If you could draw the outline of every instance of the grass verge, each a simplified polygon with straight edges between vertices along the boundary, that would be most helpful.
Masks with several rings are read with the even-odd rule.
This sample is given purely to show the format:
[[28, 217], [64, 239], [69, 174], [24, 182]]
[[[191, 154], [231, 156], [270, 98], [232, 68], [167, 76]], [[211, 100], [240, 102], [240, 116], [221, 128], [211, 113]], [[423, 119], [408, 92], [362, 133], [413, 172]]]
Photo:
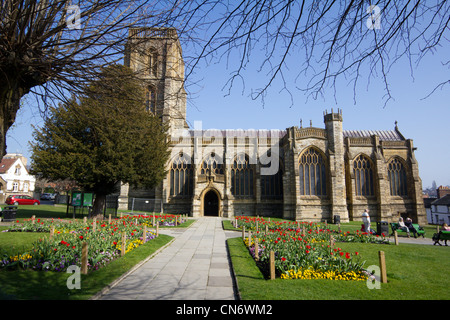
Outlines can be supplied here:
[[450, 283], [445, 271], [450, 262], [450, 251], [448, 247], [440, 247], [425, 245], [398, 244], [398, 246], [392, 245], [363, 244], [357, 243], [342, 243], [336, 244], [345, 251], [358, 251], [366, 261], [365, 266], [378, 265], [378, 251], [385, 251], [388, 283], [382, 284], [380, 289], [369, 289], [365, 281], [358, 282], [348, 281], [318, 280], [266, 280], [257, 267], [240, 237], [229, 239], [227, 242], [233, 266], [240, 295], [242, 300], [450, 300], [450, 294], [448, 290]]
[[[124, 256], [111, 262], [106, 266], [96, 271], [91, 272], [86, 275], [81, 275], [81, 289], [67, 289], [67, 284], [68, 278], [73, 274], [61, 272], [46, 272], [27, 270], [18, 270], [14, 271], [0, 270], [0, 299], [37, 300], [87, 300], [142, 261], [170, 242], [173, 238], [169, 236], [160, 234], [158, 237], [135, 249]], [[26, 235], [19, 233], [15, 233], [17, 235]]]

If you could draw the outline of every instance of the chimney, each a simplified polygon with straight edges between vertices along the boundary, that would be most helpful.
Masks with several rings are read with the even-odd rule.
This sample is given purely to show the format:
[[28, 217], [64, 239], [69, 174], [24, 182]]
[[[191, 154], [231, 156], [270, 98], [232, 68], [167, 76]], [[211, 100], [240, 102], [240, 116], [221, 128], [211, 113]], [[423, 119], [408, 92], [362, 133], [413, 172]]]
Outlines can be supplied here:
[[450, 189], [449, 187], [445, 187], [441, 185], [437, 190], [437, 198], [439, 199], [443, 197], [448, 194], [450, 194]]

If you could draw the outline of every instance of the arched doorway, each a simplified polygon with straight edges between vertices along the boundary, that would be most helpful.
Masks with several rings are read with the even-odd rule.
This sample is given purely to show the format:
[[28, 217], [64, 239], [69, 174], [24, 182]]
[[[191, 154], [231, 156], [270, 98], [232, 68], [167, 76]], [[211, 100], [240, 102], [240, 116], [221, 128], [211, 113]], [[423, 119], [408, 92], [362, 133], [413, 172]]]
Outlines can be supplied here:
[[215, 191], [211, 190], [210, 190], [204, 195], [203, 202], [203, 206], [204, 216], [219, 216], [219, 199], [218, 195]]

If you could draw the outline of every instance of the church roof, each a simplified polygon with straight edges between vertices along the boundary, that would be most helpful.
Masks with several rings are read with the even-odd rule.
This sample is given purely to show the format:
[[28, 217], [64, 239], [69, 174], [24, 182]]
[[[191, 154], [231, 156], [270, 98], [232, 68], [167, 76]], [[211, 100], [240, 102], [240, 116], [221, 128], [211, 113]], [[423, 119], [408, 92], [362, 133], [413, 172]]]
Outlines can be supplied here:
[[286, 130], [256, 130], [250, 129], [246, 130], [236, 129], [228, 129], [224, 130], [214, 129], [209, 129], [207, 130], [189, 130], [189, 134], [192, 136], [213, 137], [251, 137], [249, 138], [257, 137], [278, 138], [280, 139], [286, 135]]
[[405, 140], [405, 139], [401, 133], [397, 130], [343, 130], [343, 134], [344, 138], [346, 137], [361, 138], [365, 137], [367, 138], [372, 136], [373, 135], [377, 135], [381, 141], [400, 141]]

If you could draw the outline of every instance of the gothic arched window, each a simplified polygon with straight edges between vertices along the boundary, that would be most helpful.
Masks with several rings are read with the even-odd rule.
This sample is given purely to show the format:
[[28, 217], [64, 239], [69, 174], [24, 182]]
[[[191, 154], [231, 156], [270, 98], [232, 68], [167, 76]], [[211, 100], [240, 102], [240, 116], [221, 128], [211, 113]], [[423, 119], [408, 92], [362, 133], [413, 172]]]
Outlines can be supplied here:
[[213, 152], [212, 152], [204, 159], [201, 165], [200, 170], [200, 174], [204, 175], [215, 174], [215, 175], [220, 174], [224, 175], [224, 168], [222, 159], [217, 155]]
[[191, 196], [193, 193], [193, 168], [191, 163], [191, 159], [187, 156], [181, 154], [173, 160], [172, 165], [170, 171], [170, 196], [187, 197]]
[[407, 196], [407, 178], [405, 166], [403, 164], [398, 158], [395, 158], [389, 162], [388, 167], [388, 173], [390, 185], [390, 194], [393, 196]]
[[239, 154], [235, 159], [231, 167], [231, 191], [234, 196], [239, 197], [252, 197], [254, 194], [254, 166], [250, 165], [248, 156], [244, 154]]
[[154, 87], [152, 86], [148, 86], [146, 90], [146, 97], [145, 101], [146, 105], [145, 106], [147, 111], [152, 113], [155, 114], [156, 110], [156, 91]]
[[309, 148], [299, 157], [299, 168], [300, 190], [300, 195], [306, 195], [327, 196], [327, 175], [325, 162], [324, 158], [320, 152], [314, 148]]
[[[279, 167], [277, 173], [272, 175], [260, 175], [261, 193], [261, 199], [283, 199], [283, 180], [282, 182], [283, 170], [280, 162], [279, 161]], [[261, 167], [267, 167], [270, 165], [261, 165]]]
[[355, 181], [355, 194], [358, 196], [374, 196], [374, 179], [373, 166], [369, 158], [363, 155], [359, 155], [353, 162], [353, 169]]
[[157, 76], [158, 58], [157, 51], [154, 49], [150, 49], [149, 52], [148, 56], [149, 70], [149, 74], [156, 77]]

